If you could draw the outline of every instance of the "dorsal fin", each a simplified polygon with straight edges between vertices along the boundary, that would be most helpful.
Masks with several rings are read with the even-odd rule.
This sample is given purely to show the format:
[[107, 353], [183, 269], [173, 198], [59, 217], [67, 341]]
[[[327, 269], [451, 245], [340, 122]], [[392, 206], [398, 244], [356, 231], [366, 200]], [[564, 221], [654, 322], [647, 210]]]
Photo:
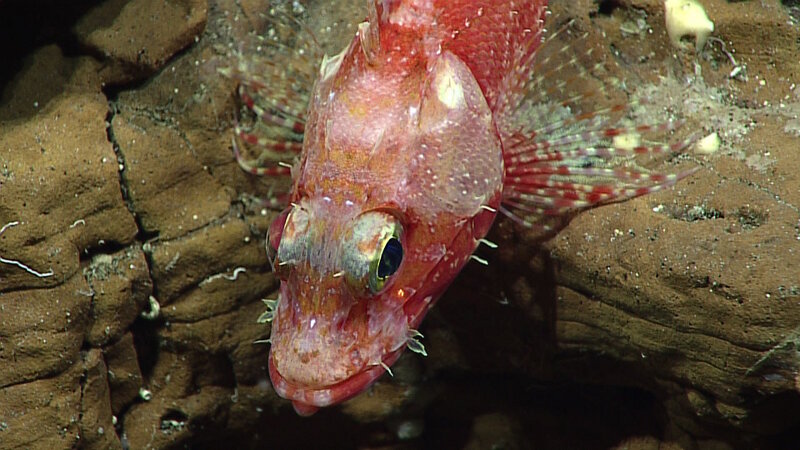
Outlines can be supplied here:
[[367, 2], [368, 12], [367, 20], [358, 25], [358, 31], [362, 50], [369, 64], [373, 64], [381, 50], [381, 30], [389, 23], [391, 14], [410, 0], [370, 0]]
[[[443, 50], [449, 50], [460, 58], [469, 66], [486, 96], [491, 108], [495, 110], [498, 96], [502, 94], [509, 76], [514, 76], [514, 72], [524, 69], [524, 65], [540, 44], [547, 1], [543, 0], [502, 1], [492, 0], [435, 0], [436, 7], [440, 12], [437, 23], [448, 31], [448, 35], [442, 43]], [[517, 76], [527, 76], [521, 73]]]

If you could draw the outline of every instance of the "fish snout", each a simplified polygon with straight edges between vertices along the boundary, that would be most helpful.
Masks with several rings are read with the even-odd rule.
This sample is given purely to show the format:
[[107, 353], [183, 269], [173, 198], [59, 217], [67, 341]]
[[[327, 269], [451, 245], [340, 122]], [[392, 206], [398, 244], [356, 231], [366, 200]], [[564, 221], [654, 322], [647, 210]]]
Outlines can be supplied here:
[[282, 286], [282, 294], [273, 323], [269, 361], [269, 369], [274, 388], [279, 395], [301, 405], [297, 412], [304, 413], [304, 406], [323, 407], [349, 399], [367, 388], [395, 361], [404, 347], [407, 331], [407, 323], [401, 307], [393, 311], [382, 311], [375, 308], [376, 299], [355, 299], [343, 283], [322, 283], [312, 286], [309, 282], [290, 290]]

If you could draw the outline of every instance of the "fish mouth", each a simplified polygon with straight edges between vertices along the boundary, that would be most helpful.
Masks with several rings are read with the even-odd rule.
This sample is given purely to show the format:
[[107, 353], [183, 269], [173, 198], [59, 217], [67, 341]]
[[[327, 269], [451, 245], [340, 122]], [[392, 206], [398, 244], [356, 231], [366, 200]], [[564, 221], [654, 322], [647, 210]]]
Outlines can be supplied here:
[[304, 386], [290, 382], [281, 375], [274, 363], [271, 351], [268, 360], [268, 370], [274, 388], [278, 395], [291, 401], [294, 408], [298, 415], [309, 416], [315, 413], [318, 409], [345, 401], [357, 395], [363, 391], [385, 372], [400, 356], [404, 347], [401, 347], [385, 355], [382, 360], [382, 365], [372, 365], [346, 379], [330, 385], [321, 387]]

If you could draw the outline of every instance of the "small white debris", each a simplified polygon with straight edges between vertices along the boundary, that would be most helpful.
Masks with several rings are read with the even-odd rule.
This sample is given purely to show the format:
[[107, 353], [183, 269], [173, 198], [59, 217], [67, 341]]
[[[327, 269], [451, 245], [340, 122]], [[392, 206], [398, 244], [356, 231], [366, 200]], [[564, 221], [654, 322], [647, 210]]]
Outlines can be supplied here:
[[398, 425], [396, 433], [398, 438], [402, 440], [406, 440], [415, 439], [421, 436], [424, 430], [424, 425], [423, 421], [419, 420], [407, 420], [402, 422]]
[[152, 398], [152, 392], [142, 387], [142, 388], [139, 389], [139, 396], [142, 400], [146, 401], [150, 401]]
[[140, 314], [141, 317], [146, 320], [154, 320], [159, 317], [160, 311], [160, 305], [156, 298], [152, 294], [149, 298], [149, 311], [142, 311]]
[[729, 78], [733, 79], [746, 78], [745, 72], [745, 66], [735, 66], [731, 71], [729, 75]]
[[637, 147], [641, 145], [641, 139], [639, 134], [633, 133], [629, 133], [616, 136], [613, 139], [613, 147], [622, 150], [631, 151]]
[[709, 36], [714, 30], [714, 24], [708, 17], [702, 5], [694, 0], [665, 0], [665, 19], [667, 31], [671, 42], [675, 47], [686, 50], [687, 46], [680, 41], [685, 36], [694, 36], [695, 40], [695, 51], [700, 52], [703, 48]]
[[699, 154], [708, 155], [715, 153], [719, 150], [721, 144], [721, 140], [719, 136], [716, 132], [712, 132], [712, 133], [701, 139], [695, 144], [695, 152]]
[[198, 286], [202, 287], [218, 279], [224, 279], [230, 281], [236, 281], [240, 273], [246, 272], [246, 268], [242, 267], [235, 267], [231, 275], [229, 275], [226, 273], [220, 273], [210, 276], [199, 283]]

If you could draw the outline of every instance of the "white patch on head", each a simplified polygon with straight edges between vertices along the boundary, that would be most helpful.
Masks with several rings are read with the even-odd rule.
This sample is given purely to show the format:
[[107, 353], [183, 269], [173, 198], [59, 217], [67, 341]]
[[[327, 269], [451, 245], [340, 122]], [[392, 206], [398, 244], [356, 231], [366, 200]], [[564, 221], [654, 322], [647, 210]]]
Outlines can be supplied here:
[[435, 81], [437, 96], [440, 102], [450, 109], [462, 108], [466, 104], [465, 100], [464, 89], [455, 72], [447, 62], [445, 69], [438, 72]]

